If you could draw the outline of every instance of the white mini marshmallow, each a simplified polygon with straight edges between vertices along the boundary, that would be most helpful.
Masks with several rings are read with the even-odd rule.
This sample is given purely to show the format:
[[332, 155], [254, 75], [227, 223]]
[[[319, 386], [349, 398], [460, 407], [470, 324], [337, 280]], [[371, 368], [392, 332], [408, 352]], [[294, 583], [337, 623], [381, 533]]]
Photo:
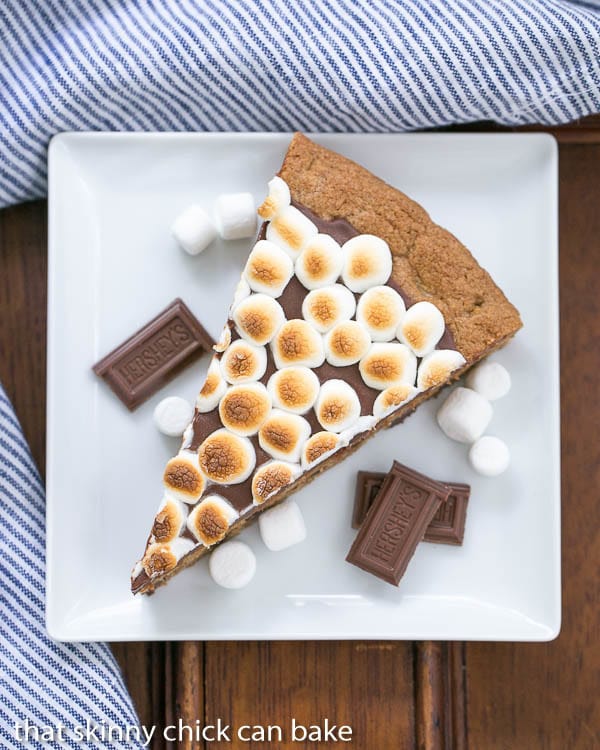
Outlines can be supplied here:
[[255, 245], [248, 258], [244, 272], [244, 277], [251, 289], [256, 292], [267, 294], [275, 298], [280, 296], [295, 272], [291, 258], [277, 245], [267, 240], [259, 240]]
[[221, 360], [221, 371], [224, 378], [231, 384], [239, 384], [258, 380], [264, 375], [267, 365], [267, 356], [266, 349], [262, 346], [256, 346], [242, 339], [236, 339], [223, 354]]
[[194, 413], [194, 407], [186, 400], [177, 396], [173, 396], [162, 399], [156, 406], [153, 413], [153, 420], [158, 430], [162, 433], [169, 436], [181, 436], [192, 418]]
[[492, 406], [486, 399], [476, 392], [468, 388], [458, 387], [450, 393], [438, 411], [437, 420], [440, 427], [448, 437], [462, 443], [473, 443], [483, 434], [489, 423], [493, 414]]
[[332, 379], [325, 382], [321, 387], [314, 409], [317, 419], [324, 430], [340, 433], [350, 428], [359, 419], [361, 410], [360, 400], [354, 388], [344, 381], [339, 379]]
[[273, 409], [268, 417], [262, 425], [258, 433], [259, 444], [262, 449], [275, 459], [296, 464], [300, 461], [302, 447], [311, 434], [311, 428], [309, 422], [301, 416], [277, 409]]
[[334, 284], [341, 274], [343, 262], [343, 255], [341, 247], [330, 235], [322, 234], [317, 234], [308, 241], [300, 255], [296, 261], [295, 268], [296, 275], [305, 288], [311, 290]]
[[460, 352], [453, 350], [441, 350], [435, 350], [423, 358], [419, 366], [417, 376], [417, 387], [423, 391], [442, 384], [449, 380], [453, 372], [459, 369], [467, 362]]
[[232, 313], [232, 318], [241, 337], [256, 345], [261, 346], [270, 342], [285, 320], [285, 314], [280, 304], [273, 297], [263, 294], [251, 294], [239, 303]]
[[376, 342], [384, 342], [391, 341], [394, 337], [399, 324], [405, 313], [405, 305], [402, 297], [392, 287], [381, 285], [369, 289], [360, 297], [356, 312], [356, 320], [362, 324], [370, 334], [372, 340]]
[[220, 195], [217, 199], [214, 208], [217, 227], [222, 239], [233, 240], [252, 237], [256, 230], [256, 211], [254, 199], [251, 193], [243, 192]]
[[213, 346], [213, 351], [220, 353], [227, 349], [231, 342], [231, 331], [230, 327], [228, 323], [226, 323], [223, 328], [220, 335], [218, 340]]
[[231, 305], [231, 310], [235, 309], [242, 301], [251, 294], [251, 290], [249, 285], [243, 276], [239, 281], [235, 289], [233, 301]]
[[340, 436], [330, 431], [322, 431], [313, 434], [305, 443], [302, 450], [301, 463], [303, 470], [309, 468], [323, 461], [337, 450], [343, 446]]
[[301, 467], [297, 464], [291, 463], [287, 461], [277, 460], [273, 460], [265, 463], [257, 468], [252, 479], [252, 494], [254, 505], [260, 505], [266, 501], [275, 494], [295, 481], [301, 472]]
[[304, 541], [306, 537], [306, 528], [302, 513], [295, 500], [287, 499], [259, 515], [259, 527], [261, 538], [268, 549], [272, 551], [280, 551]]
[[439, 309], [430, 302], [424, 301], [415, 304], [408, 308], [398, 327], [397, 334], [398, 339], [411, 348], [418, 357], [423, 357], [433, 351], [444, 333], [445, 327], [445, 320]]
[[302, 306], [302, 317], [320, 333], [325, 333], [339, 323], [352, 318], [356, 309], [356, 301], [352, 292], [342, 284], [334, 284], [334, 285], [311, 291], [304, 298]]
[[373, 414], [378, 420], [387, 416], [400, 407], [414, 398], [419, 392], [417, 388], [409, 384], [401, 383], [387, 388], [380, 393], [375, 400], [373, 407]]
[[388, 245], [384, 240], [372, 235], [365, 234], [354, 237], [346, 242], [343, 246], [344, 261], [342, 273], [343, 283], [352, 291], [358, 293], [364, 292], [371, 287], [384, 284], [388, 281], [392, 271], [392, 256]]
[[483, 436], [476, 441], [471, 447], [469, 451], [469, 461], [473, 469], [478, 473], [487, 477], [494, 477], [503, 473], [508, 467], [510, 463], [510, 453], [506, 444], [499, 438], [492, 436]]
[[319, 392], [320, 384], [318, 376], [310, 368], [293, 366], [277, 370], [270, 377], [267, 386], [274, 407], [297, 414], [304, 414], [313, 406]]
[[196, 255], [203, 251], [217, 237], [217, 231], [208, 213], [199, 205], [193, 204], [177, 216], [171, 227], [172, 233], [178, 243], [185, 251], [191, 255]]
[[184, 525], [185, 525], [188, 512], [187, 505], [176, 498], [165, 494], [156, 514], [152, 530], [151, 539], [152, 542], [166, 543], [178, 538]]
[[209, 560], [209, 571], [211, 576], [216, 584], [228, 589], [240, 589], [247, 585], [255, 575], [256, 569], [256, 558], [250, 547], [246, 544], [236, 540], [221, 543], [211, 554]]
[[358, 321], [350, 320], [339, 323], [324, 336], [325, 357], [329, 364], [339, 367], [355, 364], [366, 355], [371, 345], [371, 339], [366, 329]]
[[221, 371], [221, 367], [218, 359], [214, 356], [208, 369], [205, 381], [196, 399], [196, 407], [199, 412], [203, 413], [211, 411], [216, 407], [227, 388], [227, 383], [223, 377]]
[[497, 362], [491, 361], [484, 361], [468, 372], [466, 379], [466, 385], [479, 393], [490, 401], [494, 401], [501, 398], [507, 394], [511, 387], [511, 378], [509, 373], [502, 365]]
[[229, 528], [238, 518], [239, 514], [227, 500], [218, 494], [209, 494], [204, 496], [201, 502], [192, 510], [187, 519], [187, 528], [199, 542], [209, 547], [221, 540], [226, 534]]
[[362, 358], [359, 364], [359, 370], [364, 383], [371, 388], [382, 390], [401, 383], [414, 385], [417, 371], [417, 358], [407, 345], [396, 342], [379, 342], [373, 344], [366, 355]]
[[296, 208], [290, 205], [282, 209], [267, 225], [266, 239], [274, 243], [284, 250], [292, 260], [296, 260], [310, 239], [318, 234], [318, 230], [315, 224]]
[[269, 193], [267, 197], [258, 209], [258, 213], [261, 218], [268, 221], [272, 219], [286, 207], [290, 205], [291, 200], [291, 196], [289, 188], [287, 184], [282, 178], [275, 176], [268, 184]]
[[322, 336], [308, 323], [301, 319], [292, 319], [285, 322], [279, 330], [271, 343], [271, 348], [276, 367], [281, 369], [288, 366], [302, 366], [310, 368], [316, 368], [323, 364], [325, 356]]

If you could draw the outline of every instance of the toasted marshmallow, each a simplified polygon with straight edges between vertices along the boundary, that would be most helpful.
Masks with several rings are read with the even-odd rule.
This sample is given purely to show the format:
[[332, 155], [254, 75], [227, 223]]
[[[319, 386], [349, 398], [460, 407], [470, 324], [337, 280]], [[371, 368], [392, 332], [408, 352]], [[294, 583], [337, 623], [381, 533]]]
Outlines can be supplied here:
[[186, 521], [187, 513], [187, 507], [181, 502], [175, 498], [165, 495], [160, 507], [155, 517], [151, 535], [153, 542], [157, 542], [164, 543], [169, 542], [178, 537]]
[[348, 445], [354, 437], [360, 434], [371, 430], [377, 422], [376, 418], [372, 415], [366, 415], [358, 418], [351, 427], [341, 432], [339, 436], [341, 444], [344, 446]]
[[383, 240], [372, 235], [364, 234], [352, 238], [343, 245], [344, 262], [342, 272], [342, 278], [345, 285], [353, 292], [361, 293], [374, 286], [385, 284], [388, 280], [392, 271], [392, 256], [388, 244]]
[[311, 433], [311, 427], [307, 420], [298, 415], [288, 413], [278, 409], [273, 409], [270, 415], [260, 429], [258, 435], [260, 447], [273, 458], [294, 463], [299, 463], [302, 448]]
[[215, 227], [210, 217], [204, 209], [199, 205], [193, 204], [176, 217], [171, 229], [173, 235], [180, 246], [190, 255], [196, 255], [203, 251], [216, 238], [217, 232]]
[[194, 408], [187, 400], [177, 396], [172, 396], [162, 399], [156, 406], [153, 413], [153, 420], [158, 430], [164, 434], [170, 436], [182, 436], [183, 433], [193, 416]]
[[233, 300], [231, 306], [231, 310], [235, 309], [241, 302], [251, 294], [251, 290], [249, 285], [245, 278], [241, 277], [238, 283], [234, 292]]
[[318, 234], [310, 239], [296, 261], [295, 268], [296, 275], [305, 288], [311, 290], [334, 284], [341, 274], [343, 262], [343, 255], [341, 247], [331, 236], [324, 234]]
[[332, 379], [327, 381], [322, 385], [314, 408], [316, 416], [323, 429], [338, 433], [351, 427], [360, 416], [361, 406], [357, 393], [349, 384], [342, 380]]
[[301, 458], [301, 464], [304, 469], [314, 466], [322, 461], [339, 448], [343, 446], [339, 436], [332, 432], [326, 431], [322, 431], [312, 435], [303, 446]]
[[272, 551], [280, 551], [303, 541], [306, 537], [306, 528], [302, 514], [297, 504], [292, 499], [287, 499], [271, 508], [260, 514], [258, 521], [261, 538], [268, 549]]
[[147, 575], [151, 578], [167, 573], [175, 567], [180, 559], [193, 549], [195, 545], [190, 539], [178, 538], [168, 543], [158, 543], [150, 544], [147, 549], [142, 560], [142, 566]]
[[210, 480], [218, 484], [237, 484], [246, 480], [250, 476], [255, 466], [256, 460], [255, 451], [249, 438], [236, 435], [223, 428], [215, 431], [204, 440], [199, 449], [199, 464], [203, 471]]
[[268, 184], [268, 195], [257, 211], [260, 217], [267, 221], [272, 219], [285, 208], [290, 205], [291, 200], [291, 196], [289, 188], [287, 184], [282, 178], [275, 176]]
[[425, 390], [444, 383], [450, 376], [452, 372], [462, 367], [466, 362], [465, 358], [457, 350], [435, 350], [424, 357], [419, 365], [417, 377], [417, 387], [421, 390]]
[[395, 337], [396, 331], [405, 312], [405, 305], [403, 299], [395, 290], [388, 286], [382, 285], [370, 288], [360, 297], [357, 307], [356, 320], [365, 327], [373, 341], [390, 341]]
[[272, 400], [273, 406], [296, 414], [304, 414], [312, 407], [318, 395], [320, 384], [317, 375], [310, 369], [306, 367], [292, 366], [276, 371], [269, 379], [267, 387]]
[[327, 360], [331, 365], [340, 367], [354, 364], [364, 357], [371, 345], [371, 339], [365, 328], [358, 322], [350, 320], [339, 323], [324, 336], [325, 355]]
[[256, 211], [254, 199], [250, 192], [221, 194], [215, 202], [214, 213], [218, 230], [222, 238], [226, 240], [235, 240], [253, 236], [256, 230]]
[[231, 330], [228, 323], [226, 323], [222, 330], [218, 341], [212, 347], [215, 352], [221, 353], [227, 349], [231, 342]]
[[445, 327], [444, 317], [438, 308], [430, 302], [422, 301], [409, 307], [398, 327], [397, 332], [398, 339], [411, 348], [418, 357], [423, 357], [432, 352], [444, 333]]
[[218, 359], [214, 357], [209, 366], [205, 381], [196, 399], [196, 407], [199, 412], [203, 413], [211, 411], [216, 407], [227, 388], [227, 383], [223, 377], [221, 371], [221, 367]]
[[401, 406], [414, 398], [419, 392], [417, 388], [410, 384], [404, 383], [401, 383], [391, 386], [382, 391], [375, 400], [373, 407], [373, 414], [377, 419], [381, 419], [387, 416]]
[[275, 244], [267, 240], [259, 240], [254, 247], [248, 258], [244, 272], [244, 277], [253, 291], [266, 294], [275, 298], [280, 296], [290, 280], [294, 272], [293, 263], [289, 256]]
[[293, 319], [285, 322], [276, 335], [271, 344], [272, 352], [277, 370], [285, 367], [294, 365], [315, 368], [323, 364], [324, 358], [323, 339], [310, 324], [301, 319]]
[[197, 540], [209, 547], [223, 539], [232, 523], [236, 521], [239, 515], [226, 499], [216, 494], [211, 494], [204, 497], [200, 503], [190, 513], [187, 520], [187, 527]]
[[374, 389], [382, 390], [399, 383], [406, 383], [413, 385], [415, 381], [417, 369], [417, 359], [411, 350], [403, 344], [391, 342], [393, 343], [374, 343], [359, 364], [359, 368], [361, 376], [366, 385]]
[[232, 316], [238, 332], [242, 338], [251, 343], [260, 346], [264, 345], [270, 342], [285, 320], [285, 314], [280, 304], [273, 298], [264, 294], [252, 294], [240, 303], [234, 310]]
[[267, 354], [264, 347], [251, 344], [239, 338], [231, 344], [223, 354], [221, 360], [221, 373], [230, 384], [239, 384], [258, 380], [264, 375], [267, 365]]
[[299, 465], [279, 460], [274, 460], [266, 463], [258, 468], [253, 477], [252, 482], [252, 491], [253, 501], [255, 505], [260, 505], [283, 487], [292, 483], [301, 474], [301, 469]]
[[267, 226], [266, 233], [267, 240], [274, 243], [287, 253], [293, 261], [298, 257], [311, 238], [317, 235], [318, 230], [315, 224], [296, 208], [290, 205], [282, 209], [270, 222]]
[[501, 439], [491, 436], [483, 436], [476, 441], [471, 447], [468, 455], [469, 461], [473, 469], [480, 474], [487, 477], [493, 477], [502, 474], [508, 467], [510, 463], [510, 453], [507, 445]]
[[197, 454], [184, 450], [167, 462], [163, 477], [163, 483], [168, 494], [186, 503], [194, 503], [201, 497], [206, 485], [206, 479], [200, 468]]
[[356, 301], [354, 296], [348, 288], [341, 284], [337, 284], [309, 292], [304, 299], [302, 306], [302, 316], [308, 322], [320, 333], [325, 333], [339, 323], [352, 318], [356, 309]]
[[256, 569], [256, 558], [250, 547], [246, 544], [237, 540], [232, 540], [219, 545], [211, 554], [209, 560], [209, 571], [211, 576], [216, 584], [228, 589], [240, 589], [247, 585], [255, 575]]
[[255, 434], [266, 419], [271, 409], [271, 398], [264, 385], [254, 382], [245, 384], [233, 386], [226, 391], [219, 404], [219, 416], [224, 427], [241, 436], [249, 436]]

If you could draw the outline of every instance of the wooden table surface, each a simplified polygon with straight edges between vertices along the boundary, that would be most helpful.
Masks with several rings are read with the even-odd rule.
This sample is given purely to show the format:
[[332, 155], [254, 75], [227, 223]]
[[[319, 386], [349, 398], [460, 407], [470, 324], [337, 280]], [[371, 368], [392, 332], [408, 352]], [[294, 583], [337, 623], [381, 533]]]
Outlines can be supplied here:
[[[590, 750], [600, 747], [598, 696], [600, 684], [599, 666], [600, 454], [600, 128], [560, 131], [560, 244], [563, 561], [563, 627], [558, 639], [549, 644], [364, 642], [234, 643], [134, 643], [113, 645], [143, 724], [168, 724], [180, 717], [190, 723], [220, 718], [233, 724], [289, 724], [292, 716], [304, 723], [315, 723], [327, 717], [336, 724], [350, 724], [354, 729], [352, 745], [360, 750], [465, 750]], [[46, 203], [36, 202], [0, 211], [0, 378], [14, 404], [38, 465], [44, 472], [45, 436]], [[185, 748], [292, 747], [291, 743], [184, 743]]]

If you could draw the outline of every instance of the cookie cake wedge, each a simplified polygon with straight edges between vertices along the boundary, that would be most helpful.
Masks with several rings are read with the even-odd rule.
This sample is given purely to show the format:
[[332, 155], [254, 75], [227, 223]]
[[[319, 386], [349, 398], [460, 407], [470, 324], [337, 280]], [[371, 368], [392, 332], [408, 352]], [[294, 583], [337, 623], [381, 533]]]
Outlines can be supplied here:
[[522, 326], [519, 313], [459, 240], [433, 222], [420, 205], [350, 160], [295, 133], [278, 175], [269, 184], [268, 196], [258, 211], [264, 222], [240, 280], [226, 322], [178, 454], [166, 464], [161, 500], [142, 556], [133, 569], [131, 583], [133, 593], [150, 593], [278, 502], [322, 472], [331, 469], [375, 433], [398, 422], [476, 362], [505, 344]]

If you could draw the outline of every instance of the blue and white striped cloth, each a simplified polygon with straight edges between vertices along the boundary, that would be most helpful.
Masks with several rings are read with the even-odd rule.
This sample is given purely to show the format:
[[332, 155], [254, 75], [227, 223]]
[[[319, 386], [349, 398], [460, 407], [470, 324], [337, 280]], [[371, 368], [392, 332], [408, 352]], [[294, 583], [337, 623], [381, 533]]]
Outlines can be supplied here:
[[600, 0], [319, 0], [1, 0], [0, 5], [0, 207], [46, 194], [46, 148], [53, 133], [76, 130], [398, 131], [479, 120], [494, 120], [503, 124], [562, 123], [600, 110]]

